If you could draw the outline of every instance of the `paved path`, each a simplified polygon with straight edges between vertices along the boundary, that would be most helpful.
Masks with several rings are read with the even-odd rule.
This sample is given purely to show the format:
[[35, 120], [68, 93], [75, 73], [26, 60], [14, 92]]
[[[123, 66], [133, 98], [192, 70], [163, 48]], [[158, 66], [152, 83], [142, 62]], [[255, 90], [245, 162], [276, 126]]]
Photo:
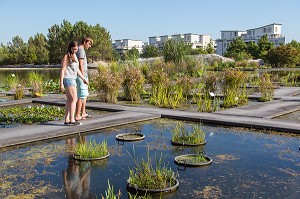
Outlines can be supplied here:
[[[179, 119], [214, 124], [253, 128], [269, 130], [273, 130], [300, 134], [300, 122], [296, 121], [292, 121], [269, 119], [275, 116], [293, 111], [300, 110], [300, 97], [296, 96], [300, 92], [300, 88], [283, 88], [277, 89], [275, 95], [276, 100], [270, 102], [258, 103], [251, 105], [210, 113], [191, 112], [168, 109], [144, 107], [138, 107], [126, 105], [112, 104], [97, 102], [87, 102], [87, 108], [96, 110], [109, 111], [107, 114], [95, 115], [91, 118], [83, 121], [83, 126], [67, 126], [63, 125], [63, 121], [48, 122], [43, 124], [35, 125], [31, 125], [8, 129], [0, 129], [0, 148], [15, 145], [64, 136], [86, 132], [99, 129], [131, 123], [153, 119], [162, 117], [163, 118]], [[37, 98], [17, 101], [5, 102], [0, 103], [0, 106], [6, 106], [12, 103], [31, 103], [29, 102], [63, 106], [65, 103], [64, 95], [50, 95], [45, 98]]]

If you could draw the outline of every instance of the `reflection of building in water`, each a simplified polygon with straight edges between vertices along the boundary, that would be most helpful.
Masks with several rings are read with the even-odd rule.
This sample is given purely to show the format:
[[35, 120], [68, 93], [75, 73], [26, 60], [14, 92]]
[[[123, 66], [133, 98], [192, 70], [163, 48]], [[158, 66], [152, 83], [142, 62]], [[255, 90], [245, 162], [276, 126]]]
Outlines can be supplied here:
[[[75, 161], [72, 154], [70, 154], [68, 160], [68, 168], [65, 170], [63, 170], [63, 181], [65, 189], [67, 199], [85, 199], [96, 198], [91, 194], [90, 193], [90, 179], [91, 167], [90, 162], [87, 162]], [[71, 138], [73, 139], [67, 139], [67, 149], [75, 148], [76, 141], [75, 138]]]

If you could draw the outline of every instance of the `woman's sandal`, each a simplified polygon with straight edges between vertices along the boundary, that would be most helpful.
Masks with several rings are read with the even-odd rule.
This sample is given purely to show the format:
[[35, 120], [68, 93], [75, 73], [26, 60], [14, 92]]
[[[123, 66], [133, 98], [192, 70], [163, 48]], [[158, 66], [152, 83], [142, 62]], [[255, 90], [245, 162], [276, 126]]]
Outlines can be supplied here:
[[73, 122], [70, 122], [69, 125], [78, 126], [78, 125], [82, 125], [82, 123], [77, 121]]

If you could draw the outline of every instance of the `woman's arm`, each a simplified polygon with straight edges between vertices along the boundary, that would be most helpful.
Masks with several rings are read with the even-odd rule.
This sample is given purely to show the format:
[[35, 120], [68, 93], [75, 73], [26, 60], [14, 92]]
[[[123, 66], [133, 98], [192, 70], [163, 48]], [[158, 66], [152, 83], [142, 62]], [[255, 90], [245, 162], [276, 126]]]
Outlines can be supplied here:
[[61, 62], [61, 66], [60, 77], [60, 89], [63, 93], [64, 89], [63, 80], [66, 69], [67, 64], [68, 62], [67, 58], [68, 58], [67, 54], [65, 54]]

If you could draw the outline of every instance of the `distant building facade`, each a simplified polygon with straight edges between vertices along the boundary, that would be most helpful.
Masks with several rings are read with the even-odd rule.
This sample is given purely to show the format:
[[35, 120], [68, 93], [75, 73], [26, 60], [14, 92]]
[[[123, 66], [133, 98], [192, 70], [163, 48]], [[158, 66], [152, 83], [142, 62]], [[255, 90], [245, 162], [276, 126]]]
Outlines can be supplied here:
[[215, 42], [212, 40], [211, 39], [210, 35], [202, 35], [190, 33], [185, 33], [187, 34], [179, 34], [169, 35], [157, 36], [153, 36], [149, 37], [149, 45], [158, 46], [156, 47], [162, 48], [165, 42], [169, 39], [181, 39], [186, 43], [190, 45], [193, 49], [198, 48], [206, 49], [210, 42], [212, 41], [214, 47]]
[[113, 47], [118, 51], [116, 52], [123, 53], [125, 51], [135, 48], [140, 52], [138, 53], [142, 53], [142, 51], [144, 44], [141, 40], [122, 39], [120, 40], [115, 40], [113, 43]]
[[217, 47], [216, 53], [223, 56], [230, 43], [232, 43], [233, 39], [237, 38], [238, 37], [242, 37], [246, 44], [247, 43], [252, 41], [257, 44], [259, 40], [263, 35], [267, 35], [269, 41], [275, 44], [275, 46], [279, 46], [281, 44], [285, 44], [285, 39], [284, 35], [281, 34], [281, 28], [282, 24], [273, 23], [273, 24], [268, 25], [252, 29], [247, 29], [249, 30], [243, 31], [235, 30], [221, 31], [221, 39], [217, 39], [216, 41]]

